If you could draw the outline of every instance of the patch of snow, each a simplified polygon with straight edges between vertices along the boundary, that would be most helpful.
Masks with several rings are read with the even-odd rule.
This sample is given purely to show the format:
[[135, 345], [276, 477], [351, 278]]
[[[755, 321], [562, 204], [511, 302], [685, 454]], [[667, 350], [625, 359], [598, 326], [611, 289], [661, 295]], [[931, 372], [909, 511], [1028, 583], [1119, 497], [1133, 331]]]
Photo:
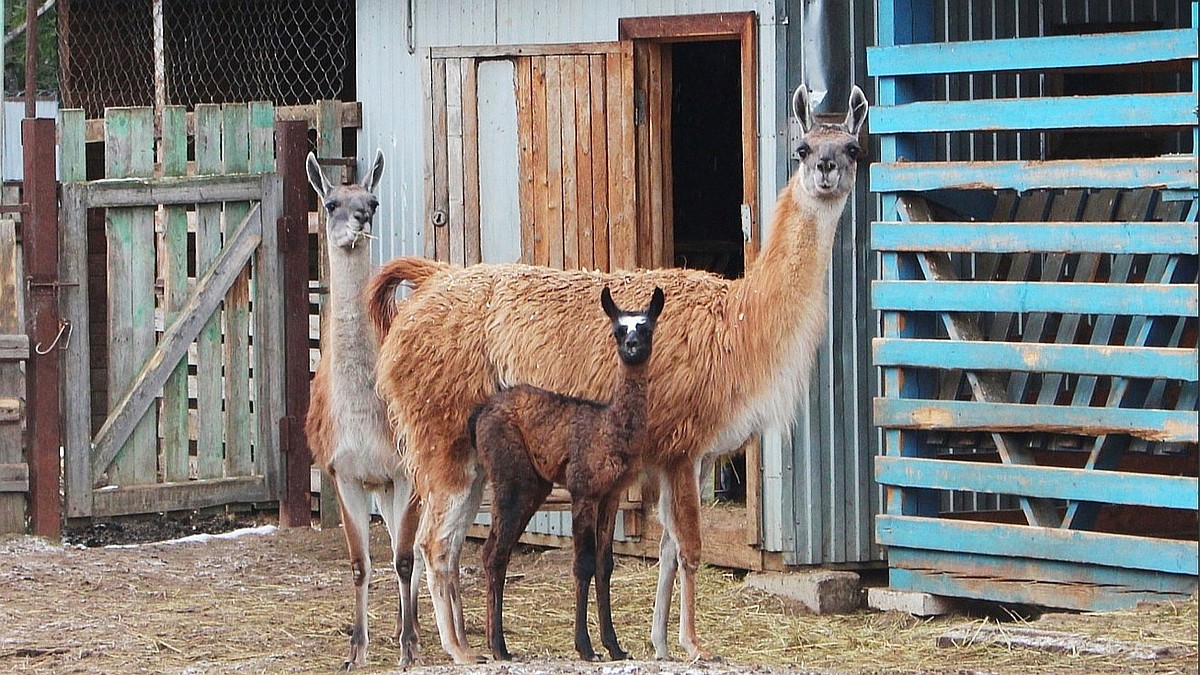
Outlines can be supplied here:
[[264, 525], [259, 527], [243, 528], [219, 534], [212, 534], [202, 533], [164, 541], [135, 544], [126, 544], [106, 545], [105, 549], [120, 549], [135, 548], [153, 545], [193, 543], [204, 543], [219, 539], [234, 539], [245, 536], [273, 534], [278, 528], [273, 525]]

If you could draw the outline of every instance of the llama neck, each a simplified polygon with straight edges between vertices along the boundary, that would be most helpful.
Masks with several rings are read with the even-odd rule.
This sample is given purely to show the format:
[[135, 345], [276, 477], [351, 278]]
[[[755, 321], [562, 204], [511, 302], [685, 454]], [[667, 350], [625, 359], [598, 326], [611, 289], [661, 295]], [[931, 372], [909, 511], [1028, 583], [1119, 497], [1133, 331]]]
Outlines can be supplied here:
[[335, 246], [329, 246], [329, 322], [330, 338], [326, 347], [336, 355], [335, 361], [344, 372], [351, 366], [358, 366], [357, 370], [373, 371], [378, 347], [374, 329], [368, 319], [362, 294], [371, 272], [369, 249], [364, 245], [349, 251]]
[[635, 442], [639, 434], [644, 433], [646, 425], [646, 410], [648, 375], [649, 370], [646, 363], [634, 366], [622, 364], [616, 379], [614, 391], [608, 407], [609, 423], [617, 433], [617, 437], [620, 442], [617, 451], [625, 451], [618, 454], [632, 454], [638, 451]]
[[754, 429], [790, 420], [808, 384], [813, 358], [822, 339], [827, 312], [826, 283], [833, 241], [846, 198], [826, 202], [807, 199], [798, 203], [794, 198], [800, 191], [789, 184], [781, 193], [775, 209], [768, 243], [745, 277], [732, 283], [724, 316], [725, 334], [716, 347], [723, 350], [721, 358], [744, 392], [742, 408], [735, 413], [737, 420], [713, 444], [723, 450], [740, 442]]

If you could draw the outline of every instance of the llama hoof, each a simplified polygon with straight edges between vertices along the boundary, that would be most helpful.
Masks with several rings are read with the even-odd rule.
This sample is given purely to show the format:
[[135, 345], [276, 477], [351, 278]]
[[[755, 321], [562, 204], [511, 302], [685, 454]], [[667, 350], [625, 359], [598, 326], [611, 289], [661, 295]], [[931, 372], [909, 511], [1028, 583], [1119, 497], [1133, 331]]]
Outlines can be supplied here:
[[619, 649], [615, 650], [609, 650], [610, 656], [610, 660], [615, 661], [628, 660], [631, 656], [629, 653]]

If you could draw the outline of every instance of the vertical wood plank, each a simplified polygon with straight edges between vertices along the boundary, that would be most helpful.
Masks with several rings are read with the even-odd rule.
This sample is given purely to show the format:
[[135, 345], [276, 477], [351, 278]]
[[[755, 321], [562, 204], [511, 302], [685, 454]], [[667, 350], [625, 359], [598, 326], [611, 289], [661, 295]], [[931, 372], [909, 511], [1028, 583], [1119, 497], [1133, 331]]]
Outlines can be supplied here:
[[562, 64], [564, 56], [547, 56], [546, 61], [546, 120], [547, 202], [546, 240], [549, 255], [548, 266], [561, 269], [563, 265], [563, 228], [564, 224], [563, 203], [563, 151]]
[[465, 262], [464, 221], [464, 160], [463, 83], [462, 68], [464, 59], [446, 59], [446, 110], [447, 175], [449, 218], [447, 226], [443, 229], [447, 231], [448, 241], [449, 261], [454, 264], [461, 265]]
[[535, 196], [534, 192], [535, 174], [533, 131], [533, 89], [531, 68], [533, 59], [529, 57], [519, 57], [514, 59], [518, 130], [519, 203], [521, 242], [521, 263], [532, 264], [534, 261], [534, 243], [535, 231], [534, 224]]
[[[62, 364], [64, 382], [91, 384], [91, 352], [89, 304], [87, 300], [89, 287], [87, 214], [84, 198], [84, 186], [73, 184], [86, 179], [85, 112], [81, 109], [60, 110], [60, 177], [63, 182], [61, 220], [63, 229], [60, 262], [61, 277], [65, 284], [60, 291], [61, 317], [72, 324], [73, 347], [64, 352]], [[62, 387], [65, 511], [68, 518], [90, 516], [92, 511], [92, 484], [90, 452], [92, 405], [90, 385]]]
[[427, 52], [422, 61], [422, 71], [423, 101], [430, 102], [429, 107], [423, 110], [424, 117], [423, 132], [424, 149], [423, 172], [424, 197], [423, 222], [419, 224], [419, 230], [422, 234], [424, 255], [428, 258], [436, 258], [435, 237], [431, 220], [436, 204], [436, 175], [435, 147], [439, 140], [436, 123], [437, 109], [434, 103], [434, 75], [433, 68], [434, 62]]
[[742, 30], [740, 41], [741, 94], [742, 98], [741, 115], [743, 192], [743, 202], [750, 206], [750, 223], [751, 235], [743, 246], [744, 268], [747, 269], [757, 256], [760, 246], [762, 213], [760, 213], [757, 150], [758, 136], [757, 113], [759, 104], [757, 55], [758, 51], [756, 22], [753, 15], [748, 15]]
[[[634, 238], [630, 230], [634, 221], [627, 217], [625, 206], [629, 196], [636, 188], [631, 176], [625, 173], [627, 167], [624, 156], [627, 106], [623, 96], [627, 94], [632, 98], [632, 91], [625, 91], [624, 62], [624, 50], [620, 53], [610, 53], [605, 56], [606, 110], [606, 138], [608, 166], [608, 180], [607, 189], [609, 200], [608, 208], [609, 270], [630, 269], [634, 266], [628, 262], [625, 251], [630, 250], [630, 240]], [[632, 42], [627, 42], [622, 45], [631, 49]]]
[[589, 69], [591, 142], [592, 192], [591, 199], [592, 219], [592, 267], [605, 271], [610, 270], [609, 255], [608, 154], [608, 127], [606, 97], [605, 54], [598, 54], [589, 56]]
[[[14, 220], [0, 218], [0, 335], [16, 335], [26, 333], [25, 320], [21, 299], [23, 295], [22, 283], [24, 275], [20, 263]], [[25, 533], [26, 497], [24, 493], [12, 492], [0, 492], [0, 533]], [[0, 424], [0, 464], [25, 463], [23, 428], [21, 423]], [[26, 388], [22, 364], [16, 361], [0, 360], [0, 397], [26, 399]]]
[[[609, 68], [614, 80], [619, 75], [619, 87], [615, 100], [610, 90], [609, 103], [619, 101], [620, 113], [615, 120], [618, 137], [619, 172], [615, 176], [610, 172], [610, 195], [617, 195], [617, 205], [610, 205], [610, 219], [616, 217], [622, 236], [615, 241], [619, 245], [615, 248], [610, 245], [610, 261], [613, 269], [634, 269], [637, 265], [637, 242], [638, 192], [636, 182], [636, 149], [634, 59], [634, 50], [632, 40], [621, 43], [623, 48], [615, 72]], [[610, 157], [612, 157], [614, 145], [610, 143]], [[614, 121], [610, 115], [610, 127]]]
[[578, 259], [580, 216], [578, 208], [577, 151], [579, 144], [576, 123], [576, 91], [578, 87], [574, 62], [574, 57], [570, 56], [559, 57], [560, 70], [559, 88], [561, 143], [561, 172], [563, 256], [562, 265], [564, 269], [578, 269]]
[[[169, 482], [188, 480], [190, 445], [188, 426], [189, 404], [188, 381], [188, 363], [185, 355], [164, 385], [160, 416], [160, 431], [162, 436], [163, 478]], [[185, 206], [169, 206], [164, 208], [161, 260], [162, 264], [164, 330], [176, 320], [188, 296], [188, 257], [187, 212]], [[187, 171], [187, 149], [186, 108], [182, 106], [168, 106], [162, 113], [162, 169], [164, 177], [183, 176]]]
[[[226, 466], [227, 476], [253, 475], [252, 444], [253, 414], [250, 407], [249, 386], [250, 369], [249, 348], [250, 319], [249, 312], [249, 269], [245, 268], [238, 276], [225, 296], [225, 309], [224, 344], [225, 348]], [[226, 174], [249, 172], [249, 110], [247, 104], [224, 104], [222, 111], [224, 128], [222, 139], [224, 169]], [[246, 217], [250, 207], [249, 202], [227, 202], [224, 206], [224, 230], [227, 235]]]
[[669, 47], [655, 44], [647, 46], [646, 79], [641, 83], [647, 93], [647, 112], [643, 127], [643, 135], [646, 151], [646, 161], [639, 161], [639, 169], [644, 169], [648, 172], [645, 184], [648, 191], [646, 209], [638, 217], [639, 264], [644, 267], [656, 267], [661, 265], [664, 204], [663, 183], [665, 175], [664, 170], [662, 135], [667, 113], [664, 107], [664, 93], [661, 85], [663, 81], [663, 52]]
[[[109, 312], [108, 335], [109, 363], [109, 405], [123, 398], [133, 384], [134, 378], [155, 347], [155, 256], [154, 209], [149, 207], [108, 209], [106, 226]], [[153, 111], [148, 108], [109, 108], [105, 114], [105, 151], [106, 175], [114, 178], [151, 176], [154, 168], [153, 136]], [[149, 410], [107, 471], [109, 485], [127, 486], [153, 484], [157, 477], [157, 442], [156, 419]]]
[[[282, 281], [279, 263], [278, 231], [276, 223], [281, 214], [282, 190], [281, 178], [275, 177], [274, 192], [266, 191], [260, 206], [262, 241], [252, 262], [251, 281], [252, 338], [249, 355], [253, 376], [250, 382], [250, 391], [255, 420], [251, 428], [253, 447], [253, 474], [265, 476], [269, 495], [279, 497], [281, 486], [281, 469], [278, 420], [283, 416], [282, 383], [284, 367], [281, 349], [283, 343], [281, 295]], [[249, 172], [257, 174], [275, 173], [275, 108], [270, 102], [260, 101], [249, 104]]]
[[665, 45], [660, 48], [660, 63], [659, 80], [656, 87], [661, 94], [659, 114], [659, 164], [658, 183], [661, 197], [660, 222], [653, 232], [653, 248], [656, 252], [654, 266], [672, 266], [674, 258], [674, 222], [672, 136], [673, 84], [672, 49]]
[[463, 199], [464, 205], [463, 222], [463, 263], [469, 265], [481, 262], [480, 183], [479, 152], [478, 63], [476, 59], [462, 59], [462, 75], [463, 161]]
[[433, 257], [445, 261], [450, 261], [449, 244], [449, 213], [448, 126], [449, 113], [447, 109], [449, 98], [447, 88], [448, 64], [446, 59], [433, 59], [432, 64], [433, 109], [434, 207], [433, 214], [440, 215], [440, 225], [435, 221], [432, 232], [434, 240]]
[[[318, 102], [316, 155], [323, 158], [338, 158], [343, 156], [342, 134], [337, 112], [340, 105], [337, 101], [325, 100]], [[336, 527], [340, 522], [340, 512], [337, 504], [336, 491], [332, 480], [326, 472], [320, 472], [319, 521], [322, 528]], [[320, 259], [319, 282], [322, 288], [329, 288], [329, 273], [328, 250], [326, 239], [326, 227], [327, 213], [322, 209], [319, 214], [318, 229], [319, 235], [318, 244]], [[321, 337], [329, 333], [328, 296], [321, 294], [319, 329]], [[339, 184], [350, 182], [353, 178], [340, 167], [323, 167], [332, 183]]]
[[583, 269], [594, 269], [593, 246], [595, 225], [594, 220], [595, 216], [592, 204], [592, 153], [593, 145], [591, 129], [592, 123], [592, 112], [589, 55], [573, 56], [574, 71], [576, 150], [576, 236], [577, 266]]
[[[197, 340], [196, 353], [196, 411], [195, 415], [197, 443], [196, 453], [197, 477], [203, 479], [223, 476], [224, 461], [224, 426], [222, 369], [223, 365], [221, 341], [222, 310], [218, 309], [206, 322]], [[219, 105], [202, 104], [195, 107], [195, 159], [196, 173], [202, 175], [218, 174], [222, 172], [222, 113]], [[202, 203], [197, 205], [196, 240], [196, 278], [203, 277], [221, 251], [221, 203]]]
[[538, 56], [531, 59], [532, 99], [532, 117], [534, 202], [533, 207], [534, 218], [532, 247], [533, 255], [532, 263], [538, 265], [550, 265], [548, 223], [550, 219], [549, 204], [549, 182], [547, 152], [547, 94], [548, 82], [546, 57]]
[[86, 180], [86, 114], [84, 109], [64, 109], [59, 111], [59, 175], [62, 182], [74, 182]]

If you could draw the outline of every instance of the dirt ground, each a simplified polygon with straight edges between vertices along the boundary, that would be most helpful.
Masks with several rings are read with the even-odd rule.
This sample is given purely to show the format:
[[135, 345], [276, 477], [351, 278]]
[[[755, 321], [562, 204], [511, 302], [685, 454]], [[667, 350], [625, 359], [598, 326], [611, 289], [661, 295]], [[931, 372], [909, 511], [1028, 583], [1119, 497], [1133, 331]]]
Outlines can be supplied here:
[[[345, 655], [352, 602], [350, 575], [340, 530], [276, 530], [265, 519], [256, 533], [191, 542], [146, 544], [130, 547], [84, 547], [249, 524], [244, 519], [195, 521], [164, 530], [161, 525], [95, 527], [72, 535], [69, 545], [28, 537], [0, 538], [0, 671], [31, 673], [117, 673], [334, 672]], [[996, 617], [959, 615], [922, 620], [905, 615], [864, 610], [845, 616], [816, 616], [745, 586], [736, 572], [707, 567], [701, 574], [699, 620], [701, 639], [725, 660], [711, 663], [655, 662], [649, 640], [649, 612], [657, 570], [653, 561], [621, 558], [614, 576], [614, 615], [623, 646], [641, 660], [585, 665], [572, 652], [570, 560], [566, 552], [525, 549], [514, 560], [507, 594], [508, 645], [519, 658], [515, 663], [452, 667], [438, 645], [427, 596], [421, 600], [421, 665], [408, 673], [603, 673], [613, 675], [652, 673], [1116, 673], [1197, 673], [1197, 600], [1106, 614], [1051, 614], [999, 624], [1070, 632], [1088, 639], [1111, 639], [1170, 652], [1170, 657], [1142, 661], [1125, 655], [1093, 656], [989, 645], [937, 647], [937, 636], [962, 625], [976, 631], [998, 626]], [[369, 673], [394, 670], [398, 653], [392, 638], [397, 587], [386, 565], [376, 563], [371, 596], [372, 643]], [[477, 543], [470, 543], [463, 559], [467, 624], [473, 644], [482, 649], [483, 597]], [[373, 528], [373, 556], [386, 561], [387, 534], [378, 523]]]

